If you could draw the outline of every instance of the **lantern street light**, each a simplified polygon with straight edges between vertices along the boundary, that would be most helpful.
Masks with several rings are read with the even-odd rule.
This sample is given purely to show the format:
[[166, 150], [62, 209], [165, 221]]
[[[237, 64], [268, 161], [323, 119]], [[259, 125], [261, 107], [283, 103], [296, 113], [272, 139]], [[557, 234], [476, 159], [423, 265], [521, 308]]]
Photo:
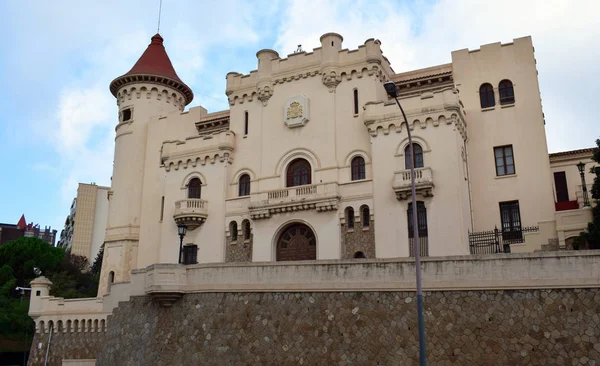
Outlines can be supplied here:
[[182, 262], [182, 248], [183, 238], [185, 237], [187, 229], [187, 226], [183, 225], [179, 225], [178, 228], [178, 232], [180, 239], [179, 254], [179, 258], [178, 263], [181, 264]]
[[418, 223], [415, 180], [414, 161], [414, 149], [409, 125], [404, 111], [398, 99], [397, 89], [395, 83], [391, 81], [384, 83], [384, 87], [389, 97], [394, 98], [402, 114], [407, 127], [407, 131], [410, 155], [411, 188], [412, 202], [412, 216], [414, 244], [415, 262], [417, 293], [417, 308], [418, 322], [419, 344], [419, 355], [420, 365], [423, 366], [427, 365], [426, 355], [424, 323], [423, 308], [422, 283], [421, 276], [420, 249]]
[[585, 178], [584, 170], [585, 168], [585, 163], [581, 162], [577, 164], [577, 167], [580, 173], [582, 186], [583, 206], [586, 207], [586, 206], [590, 206]]

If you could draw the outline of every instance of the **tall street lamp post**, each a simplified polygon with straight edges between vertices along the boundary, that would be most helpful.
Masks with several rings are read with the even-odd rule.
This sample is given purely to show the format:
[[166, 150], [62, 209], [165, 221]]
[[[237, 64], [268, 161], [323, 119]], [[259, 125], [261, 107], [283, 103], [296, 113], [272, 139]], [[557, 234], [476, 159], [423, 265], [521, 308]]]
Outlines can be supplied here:
[[179, 225], [178, 228], [178, 233], [180, 238], [179, 255], [178, 263], [181, 264], [182, 262], [182, 248], [183, 238], [185, 237], [187, 229], [187, 226], [183, 225]]
[[587, 189], [586, 184], [584, 171], [585, 167], [585, 163], [581, 162], [577, 164], [577, 167], [580, 173], [582, 186], [583, 203], [584, 207], [589, 206], [590, 206]]
[[397, 89], [395, 83], [390, 81], [385, 83], [384, 87], [389, 97], [394, 98], [403, 116], [407, 128], [410, 156], [411, 185], [412, 203], [412, 216], [414, 244], [415, 262], [417, 293], [417, 309], [418, 321], [419, 343], [419, 355], [420, 365], [423, 366], [427, 365], [426, 356], [425, 333], [424, 327], [423, 304], [420, 253], [418, 222], [415, 180], [414, 161], [415, 157], [410, 128], [404, 111], [398, 99]]

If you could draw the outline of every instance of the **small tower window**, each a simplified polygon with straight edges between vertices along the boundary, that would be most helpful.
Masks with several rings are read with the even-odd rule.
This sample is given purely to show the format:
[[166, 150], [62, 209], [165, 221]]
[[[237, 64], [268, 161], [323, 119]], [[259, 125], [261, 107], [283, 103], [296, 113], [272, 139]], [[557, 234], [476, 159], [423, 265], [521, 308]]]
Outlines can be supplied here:
[[347, 207], [346, 210], [346, 218], [347, 228], [349, 229], [353, 229], [354, 227], [354, 211], [352, 207]]
[[248, 135], [249, 129], [249, 116], [248, 111], [245, 111], [244, 114], [244, 136]]
[[237, 227], [237, 223], [236, 221], [232, 221], [230, 224], [230, 230], [231, 240], [233, 241], [237, 241], [238, 233]]
[[243, 234], [244, 240], [249, 240], [251, 235], [251, 228], [250, 223], [248, 220], [244, 220], [242, 224]]
[[132, 116], [132, 113], [131, 108], [126, 108], [128, 109], [123, 110], [122, 117], [123, 115], [123, 122], [131, 120]]
[[359, 113], [358, 96], [358, 91], [359, 90], [355, 89], [353, 91], [354, 110], [354, 112], [355, 116], [356, 115]]
[[370, 225], [370, 211], [369, 207], [365, 205], [361, 209], [362, 222], [363, 228], [368, 228]]

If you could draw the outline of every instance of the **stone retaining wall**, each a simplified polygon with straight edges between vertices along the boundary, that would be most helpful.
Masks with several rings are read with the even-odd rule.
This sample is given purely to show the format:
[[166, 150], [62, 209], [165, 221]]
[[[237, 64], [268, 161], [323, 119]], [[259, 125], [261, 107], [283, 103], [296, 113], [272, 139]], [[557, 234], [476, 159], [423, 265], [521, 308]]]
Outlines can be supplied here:
[[[52, 334], [47, 366], [61, 366], [64, 359], [95, 359], [99, 353], [105, 338], [106, 332], [78, 332], [68, 333], [56, 331]], [[28, 363], [31, 366], [44, 365], [44, 361], [46, 353], [50, 332], [45, 333], [36, 333], [33, 340]]]
[[[319, 292], [281, 293], [205, 293], [187, 294], [170, 308], [161, 308], [147, 296], [134, 297], [128, 302], [121, 303], [108, 320], [108, 330], [97, 360], [98, 365], [296, 365], [416, 365], [418, 349], [414, 292]], [[466, 291], [426, 292], [425, 315], [428, 359], [431, 365], [600, 365], [600, 289], [550, 289], [546, 290]], [[85, 340], [63, 337], [54, 347], [67, 347], [70, 341], [84, 344]], [[32, 352], [32, 360], [39, 360], [38, 355]], [[98, 343], [90, 342], [92, 350]], [[53, 355], [61, 351], [55, 349]]]

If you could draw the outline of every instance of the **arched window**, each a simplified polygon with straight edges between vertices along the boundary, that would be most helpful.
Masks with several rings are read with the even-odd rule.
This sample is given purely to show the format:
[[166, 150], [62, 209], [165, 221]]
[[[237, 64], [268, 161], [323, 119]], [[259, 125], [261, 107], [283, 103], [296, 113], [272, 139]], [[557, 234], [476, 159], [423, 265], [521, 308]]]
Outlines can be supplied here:
[[362, 225], [365, 229], [366, 228], [370, 226], [370, 210], [368, 206], [366, 205], [365, 205], [361, 207], [361, 215]]
[[354, 112], [355, 116], [356, 115], [359, 113], [358, 96], [358, 91], [359, 90], [355, 89], [353, 91]]
[[110, 293], [111, 287], [114, 282], [114, 279], [115, 275], [114, 271], [110, 271], [109, 274], [108, 279], [107, 292]]
[[358, 180], [365, 179], [365, 163], [364, 158], [360, 156], [357, 156], [352, 159], [351, 164], [351, 177], [353, 181]]
[[239, 196], [246, 196], [250, 195], [250, 178], [248, 174], [243, 174], [239, 179]]
[[346, 218], [347, 228], [349, 229], [353, 229], [354, 227], [354, 222], [355, 220], [354, 215], [354, 211], [352, 207], [347, 207], [345, 211], [346, 211]]
[[411, 161], [414, 162], [414, 167], [417, 168], [421, 168], [424, 166], [423, 151], [420, 145], [416, 143], [413, 143], [414, 152], [415, 154], [415, 158], [411, 160], [410, 145], [405, 148], [405, 169], [410, 169], [411, 167]]
[[287, 169], [287, 179], [286, 186], [291, 187], [311, 184], [311, 167], [309, 163], [304, 159], [299, 158], [295, 160], [290, 163]]
[[244, 136], [247, 135], [248, 135], [249, 129], [249, 118], [248, 111], [245, 111], [244, 114]]
[[201, 198], [201, 186], [202, 184], [199, 178], [193, 178], [189, 181], [188, 186], [188, 198], [199, 199]]
[[229, 226], [229, 227], [231, 238], [232, 241], [236, 241], [238, 236], [237, 222], [236, 221], [232, 221]]
[[251, 228], [249, 220], [245, 220], [242, 222], [243, 236], [244, 240], [249, 240], [251, 235]]
[[495, 106], [495, 100], [494, 91], [492, 85], [488, 83], [485, 83], [480, 86], [479, 92], [481, 108], [487, 108]]
[[365, 254], [361, 251], [357, 251], [354, 255], [354, 258], [358, 259], [361, 258], [366, 258]]
[[500, 104], [511, 104], [515, 102], [514, 91], [512, 81], [504, 79], [506, 80], [502, 80], [499, 84], [499, 92]]

